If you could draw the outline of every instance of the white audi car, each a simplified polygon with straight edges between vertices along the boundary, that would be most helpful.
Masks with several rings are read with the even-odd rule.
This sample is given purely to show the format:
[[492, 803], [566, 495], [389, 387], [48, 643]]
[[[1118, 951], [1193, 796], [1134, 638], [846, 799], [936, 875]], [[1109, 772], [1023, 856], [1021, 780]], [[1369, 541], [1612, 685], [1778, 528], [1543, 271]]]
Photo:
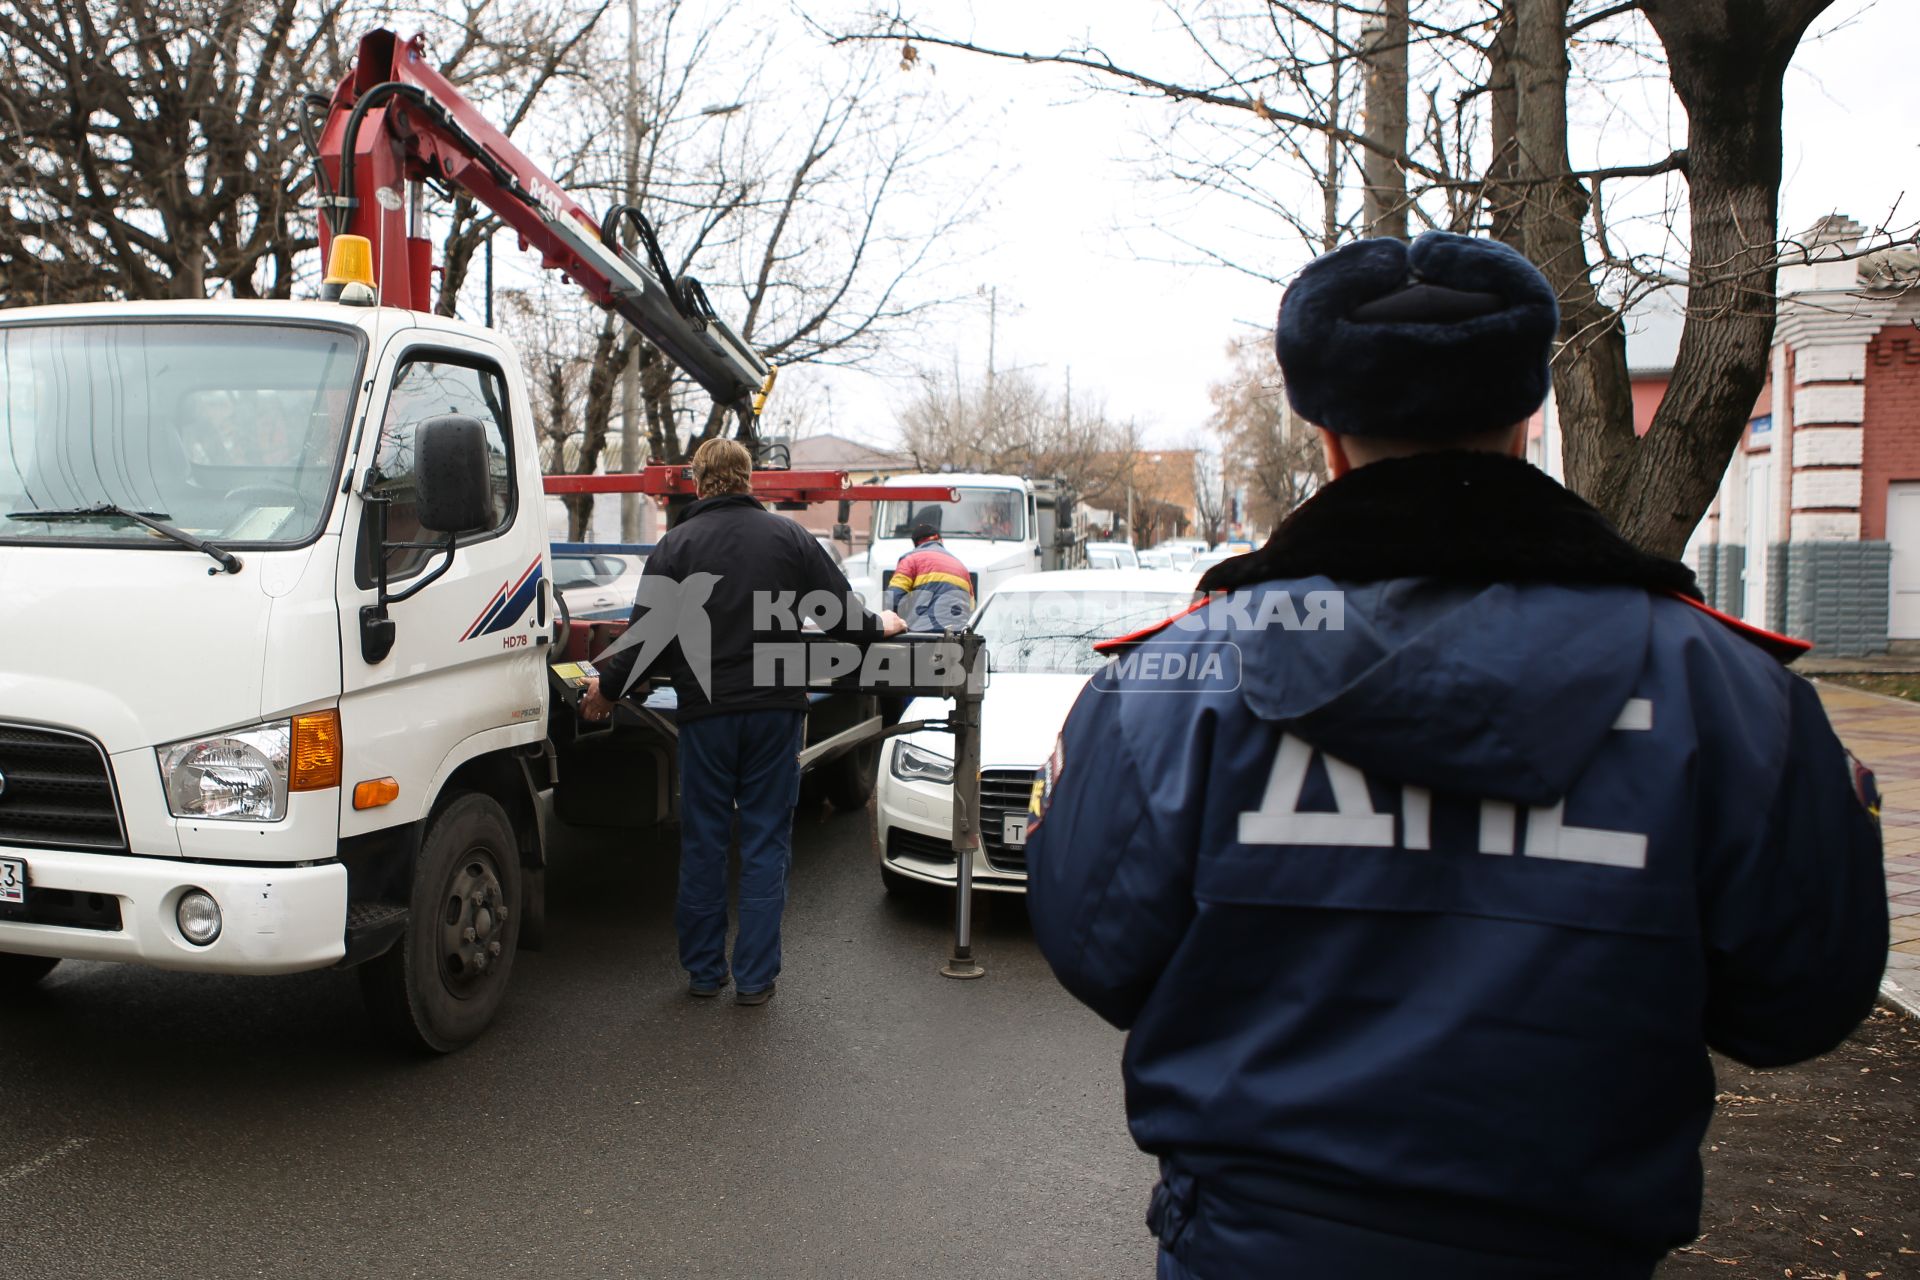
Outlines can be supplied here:
[[[990, 674], [982, 708], [981, 775], [982, 842], [974, 867], [974, 885], [983, 890], [1024, 893], [1026, 824], [1032, 785], [1081, 689], [1105, 661], [1092, 650], [1094, 642], [1134, 632], [1185, 608], [1193, 598], [1193, 576], [1181, 570], [1116, 569], [1034, 573], [1013, 579], [991, 594], [977, 610], [972, 627], [986, 639]], [[882, 878], [890, 892], [920, 884], [953, 885], [957, 875], [951, 844], [953, 759], [951, 735], [938, 729], [889, 739], [883, 751], [876, 790], [877, 834]], [[942, 720], [951, 704], [945, 699], [921, 698], [908, 705], [903, 720]]]

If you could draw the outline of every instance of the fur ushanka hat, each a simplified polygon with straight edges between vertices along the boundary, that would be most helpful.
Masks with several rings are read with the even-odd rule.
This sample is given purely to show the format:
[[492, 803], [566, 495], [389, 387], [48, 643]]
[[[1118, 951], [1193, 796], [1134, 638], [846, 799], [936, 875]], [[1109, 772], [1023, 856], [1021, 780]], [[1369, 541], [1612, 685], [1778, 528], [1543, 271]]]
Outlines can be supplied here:
[[1395, 239], [1361, 240], [1318, 258], [1303, 269], [1284, 293], [1274, 342], [1289, 400], [1301, 418], [1339, 434], [1401, 440], [1445, 441], [1520, 423], [1542, 405], [1550, 385], [1549, 362], [1559, 319], [1555, 293], [1540, 271], [1522, 255], [1499, 242], [1431, 231], [1409, 244]]

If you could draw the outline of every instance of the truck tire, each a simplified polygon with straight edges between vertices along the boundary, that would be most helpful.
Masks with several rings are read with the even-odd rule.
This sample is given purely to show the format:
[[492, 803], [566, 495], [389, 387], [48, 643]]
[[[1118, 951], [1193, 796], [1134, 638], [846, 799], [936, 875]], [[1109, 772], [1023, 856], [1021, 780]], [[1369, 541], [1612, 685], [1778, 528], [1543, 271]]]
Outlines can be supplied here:
[[476, 1039], [492, 1021], [504, 998], [516, 953], [522, 921], [522, 872], [516, 836], [505, 810], [490, 796], [470, 792], [453, 798], [433, 817], [418, 855], [411, 891], [407, 934], [383, 955], [359, 968], [364, 998], [374, 1024], [403, 1047], [425, 1053], [448, 1053]]
[[38, 984], [60, 962], [58, 958], [8, 953], [0, 953], [0, 993], [15, 993], [27, 990]]
[[845, 812], [864, 810], [875, 788], [880, 747], [879, 740], [870, 741], [823, 764], [819, 770], [821, 787], [827, 799], [835, 809]]

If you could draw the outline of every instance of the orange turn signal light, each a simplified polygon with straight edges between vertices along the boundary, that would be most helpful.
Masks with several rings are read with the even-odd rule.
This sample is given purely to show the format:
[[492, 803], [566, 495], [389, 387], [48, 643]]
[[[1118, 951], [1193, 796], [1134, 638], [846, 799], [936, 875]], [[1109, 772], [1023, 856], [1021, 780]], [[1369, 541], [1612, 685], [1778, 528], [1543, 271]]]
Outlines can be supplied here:
[[295, 715], [292, 724], [289, 790], [295, 792], [319, 790], [340, 786], [342, 777], [342, 757], [340, 724], [337, 709]]
[[355, 787], [353, 795], [353, 806], [357, 811], [385, 806], [398, 798], [400, 788], [396, 779], [391, 776], [359, 782]]

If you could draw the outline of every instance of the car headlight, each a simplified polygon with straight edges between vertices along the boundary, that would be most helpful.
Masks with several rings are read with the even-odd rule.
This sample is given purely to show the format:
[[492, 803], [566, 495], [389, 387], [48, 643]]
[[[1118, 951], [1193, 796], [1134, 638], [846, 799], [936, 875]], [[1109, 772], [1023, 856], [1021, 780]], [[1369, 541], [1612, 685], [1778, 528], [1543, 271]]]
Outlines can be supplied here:
[[217, 820], [276, 821], [286, 816], [292, 741], [292, 720], [282, 720], [242, 730], [158, 748], [160, 767], [169, 808], [174, 817]]
[[949, 785], [953, 780], [954, 768], [952, 759], [937, 752], [902, 741], [896, 746], [891, 767], [892, 775], [904, 781], [917, 781]]

